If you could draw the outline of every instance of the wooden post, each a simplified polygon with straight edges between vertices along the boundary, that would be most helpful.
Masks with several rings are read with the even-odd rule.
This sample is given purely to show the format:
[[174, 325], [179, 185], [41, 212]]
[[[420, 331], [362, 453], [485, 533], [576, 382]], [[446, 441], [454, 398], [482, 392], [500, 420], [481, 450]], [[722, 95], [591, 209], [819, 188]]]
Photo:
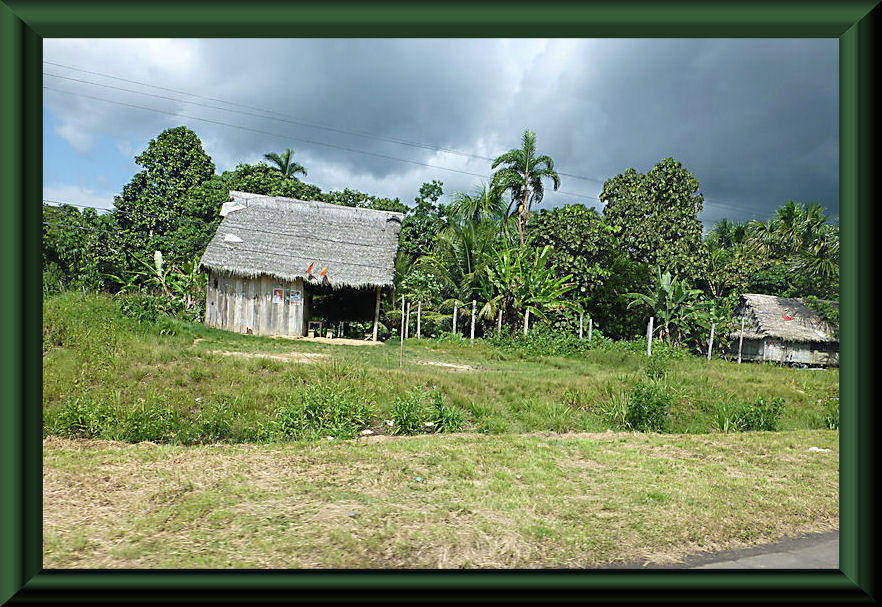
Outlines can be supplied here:
[[654, 317], [650, 317], [648, 324], [647, 333], [647, 356], [651, 358], [651, 350], [653, 329]]
[[743, 336], [745, 320], [745, 316], [742, 314], [741, 323], [741, 327], [739, 337], [738, 361], [738, 364], [741, 364], [742, 360], [742, 350]]
[[417, 324], [417, 336], [418, 342], [421, 338], [421, 299], [418, 303]]
[[497, 336], [500, 336], [502, 332], [502, 309], [501, 307], [498, 314], [497, 329]]
[[588, 338], [588, 342], [592, 340], [593, 320], [592, 318], [589, 318]]
[[715, 323], [712, 323], [709, 340], [707, 356], [707, 360], [710, 361], [712, 356], [712, 350], [713, 342], [715, 327]]
[[375, 311], [372, 336], [372, 341], [378, 341], [378, 323], [380, 307], [381, 288], [377, 288], [376, 298]]
[[455, 336], [457, 332], [457, 322], [458, 302], [454, 300], [454, 305], [452, 325], [452, 332]]
[[470, 341], [472, 345], [474, 343], [475, 329], [475, 320], [476, 304], [476, 300], [473, 300], [472, 304], [471, 323], [471, 332]]
[[405, 339], [409, 338], [409, 325], [411, 313], [411, 303], [408, 301], [407, 305], [405, 329]]
[[529, 309], [526, 309], [524, 319], [524, 335], [526, 336], [528, 332], [529, 322]]
[[405, 326], [404, 318], [405, 310], [405, 298], [402, 294], [402, 310], [401, 325], [400, 360], [400, 369], [403, 369], [404, 338]]
[[583, 313], [580, 312], [579, 317], [579, 340], [583, 340]]

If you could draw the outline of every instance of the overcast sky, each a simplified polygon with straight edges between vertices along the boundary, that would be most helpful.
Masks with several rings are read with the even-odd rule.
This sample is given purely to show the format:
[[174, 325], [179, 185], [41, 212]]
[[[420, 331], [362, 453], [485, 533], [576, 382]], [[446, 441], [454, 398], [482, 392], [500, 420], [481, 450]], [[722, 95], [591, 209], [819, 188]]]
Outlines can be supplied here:
[[220, 173], [242, 162], [257, 162], [265, 152], [295, 147], [295, 158], [309, 170], [307, 181], [326, 189], [353, 188], [411, 203], [422, 181], [440, 179], [446, 194], [475, 187], [490, 174], [490, 158], [518, 145], [524, 128], [536, 131], [539, 151], [551, 155], [562, 175], [561, 192], [547, 194], [542, 206], [576, 202], [597, 206], [603, 180], [632, 167], [644, 173], [664, 157], [675, 156], [699, 179], [705, 199], [704, 221], [764, 217], [783, 200], [818, 201], [838, 215], [838, 46], [832, 39], [528, 39], [524, 40], [312, 39], [170, 39], [45, 39], [44, 46], [44, 88], [44, 112], [44, 198], [107, 207], [138, 168], [132, 159], [163, 129], [184, 124], [197, 132]]

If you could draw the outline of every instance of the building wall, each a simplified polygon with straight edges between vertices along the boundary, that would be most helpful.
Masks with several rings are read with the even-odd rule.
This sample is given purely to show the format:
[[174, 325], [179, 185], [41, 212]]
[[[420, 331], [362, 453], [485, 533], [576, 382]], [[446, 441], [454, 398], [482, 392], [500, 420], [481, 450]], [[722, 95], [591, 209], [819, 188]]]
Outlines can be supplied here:
[[212, 327], [247, 334], [299, 337], [305, 335], [309, 311], [309, 298], [305, 292], [302, 278], [290, 283], [263, 276], [251, 279], [209, 273], [206, 301], [205, 325]]
[[[744, 339], [742, 347], [742, 360], [749, 361], [767, 361], [796, 364], [803, 364], [819, 366], [838, 366], [838, 349], [835, 344], [828, 344], [804, 342], [790, 342], [767, 337], [762, 340], [756, 339]], [[737, 357], [738, 345], [737, 338], [730, 347], [732, 355]]]

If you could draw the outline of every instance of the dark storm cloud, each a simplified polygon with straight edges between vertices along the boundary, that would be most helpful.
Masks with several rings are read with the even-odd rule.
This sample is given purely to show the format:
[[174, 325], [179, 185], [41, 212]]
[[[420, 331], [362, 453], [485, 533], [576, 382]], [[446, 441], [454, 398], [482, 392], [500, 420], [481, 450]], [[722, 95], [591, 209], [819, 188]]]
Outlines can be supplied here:
[[[837, 139], [834, 108], [835, 40], [220, 40], [176, 41], [165, 47], [156, 41], [103, 41], [101, 49], [81, 41], [46, 41], [46, 59], [280, 112], [292, 120], [305, 121], [492, 156], [517, 145], [524, 127], [537, 131], [540, 150], [551, 155], [561, 171], [595, 180], [563, 177], [562, 191], [589, 196], [579, 201], [596, 204], [601, 181], [630, 167], [645, 171], [664, 157], [675, 156], [699, 178], [706, 200], [705, 220], [763, 215], [784, 199], [817, 200], [838, 211], [834, 159]], [[135, 95], [46, 78], [46, 84], [279, 134], [282, 138], [47, 94], [47, 104], [59, 119], [57, 133], [88, 154], [91, 137], [115, 137], [137, 150], [163, 127], [184, 122], [197, 130], [220, 168], [260, 158], [265, 151], [284, 148], [289, 137], [313, 182], [326, 188], [348, 186], [410, 200], [423, 180], [442, 179], [448, 191], [473, 187], [479, 178], [295, 141], [304, 138], [479, 174], [489, 174], [489, 162], [365, 138]], [[548, 194], [544, 205], [576, 200], [573, 195]], [[54, 73], [74, 75], [59, 67]]]

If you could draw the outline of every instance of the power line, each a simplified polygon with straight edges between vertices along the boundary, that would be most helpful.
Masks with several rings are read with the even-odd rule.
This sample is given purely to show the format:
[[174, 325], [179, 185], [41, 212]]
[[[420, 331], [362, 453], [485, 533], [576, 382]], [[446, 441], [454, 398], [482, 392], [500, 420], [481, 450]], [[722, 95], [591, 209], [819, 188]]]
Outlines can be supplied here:
[[[284, 118], [279, 118], [204, 104], [151, 93], [44, 72], [45, 75], [101, 87], [153, 97], [166, 100], [214, 109], [315, 128], [322, 128], [348, 134], [374, 138], [431, 150], [441, 151], [468, 157], [492, 161], [492, 158], [451, 149], [401, 140], [312, 123]], [[120, 105], [202, 121], [278, 137], [282, 136], [264, 131], [194, 116], [190, 116], [143, 106], [136, 105], [44, 86], [46, 89]], [[490, 176], [371, 152], [318, 141], [303, 139], [307, 143], [329, 147], [432, 168], [489, 179]], [[127, 79], [44, 60], [45, 63], [128, 82], [237, 106], [255, 109], [267, 113], [279, 113], [274, 111], [203, 96], [193, 93]], [[750, 218], [759, 218], [765, 216], [760, 211], [746, 207], [716, 202], [707, 204], [711, 207], [723, 207], [746, 215]], [[598, 197], [558, 190], [549, 190], [545, 192], [603, 202]], [[602, 182], [600, 180], [559, 172], [559, 174], [591, 181]]]
[[[75, 81], [96, 86], [101, 86], [128, 92], [162, 98], [183, 103], [189, 103], [224, 111], [241, 113], [258, 117], [280, 121], [316, 129], [322, 129], [354, 136], [374, 139], [416, 148], [438, 151], [459, 156], [492, 162], [495, 158], [441, 146], [416, 142], [369, 132], [342, 128], [325, 124], [290, 118], [278, 111], [205, 96], [190, 92], [129, 79], [55, 62], [44, 60], [43, 63], [89, 74], [176, 93], [210, 101], [257, 111], [282, 117], [276, 118], [225, 108], [220, 108], [190, 101], [167, 97], [159, 96], [144, 92], [52, 74], [44, 74], [51, 76]], [[597, 183], [604, 183], [604, 179], [590, 177], [558, 171], [559, 175]]]
[[[344, 151], [368, 155], [384, 159], [407, 163], [435, 169], [488, 179], [489, 176], [468, 171], [406, 159], [334, 144], [270, 132], [211, 119], [162, 110], [155, 108], [122, 102], [100, 97], [55, 88], [43, 85], [43, 89], [114, 104], [178, 117], [190, 120], [195, 120], [242, 130], [291, 141], [323, 146]], [[578, 198], [599, 200], [599, 198], [583, 194], [560, 191], [549, 190], [546, 192], [570, 196]]]

